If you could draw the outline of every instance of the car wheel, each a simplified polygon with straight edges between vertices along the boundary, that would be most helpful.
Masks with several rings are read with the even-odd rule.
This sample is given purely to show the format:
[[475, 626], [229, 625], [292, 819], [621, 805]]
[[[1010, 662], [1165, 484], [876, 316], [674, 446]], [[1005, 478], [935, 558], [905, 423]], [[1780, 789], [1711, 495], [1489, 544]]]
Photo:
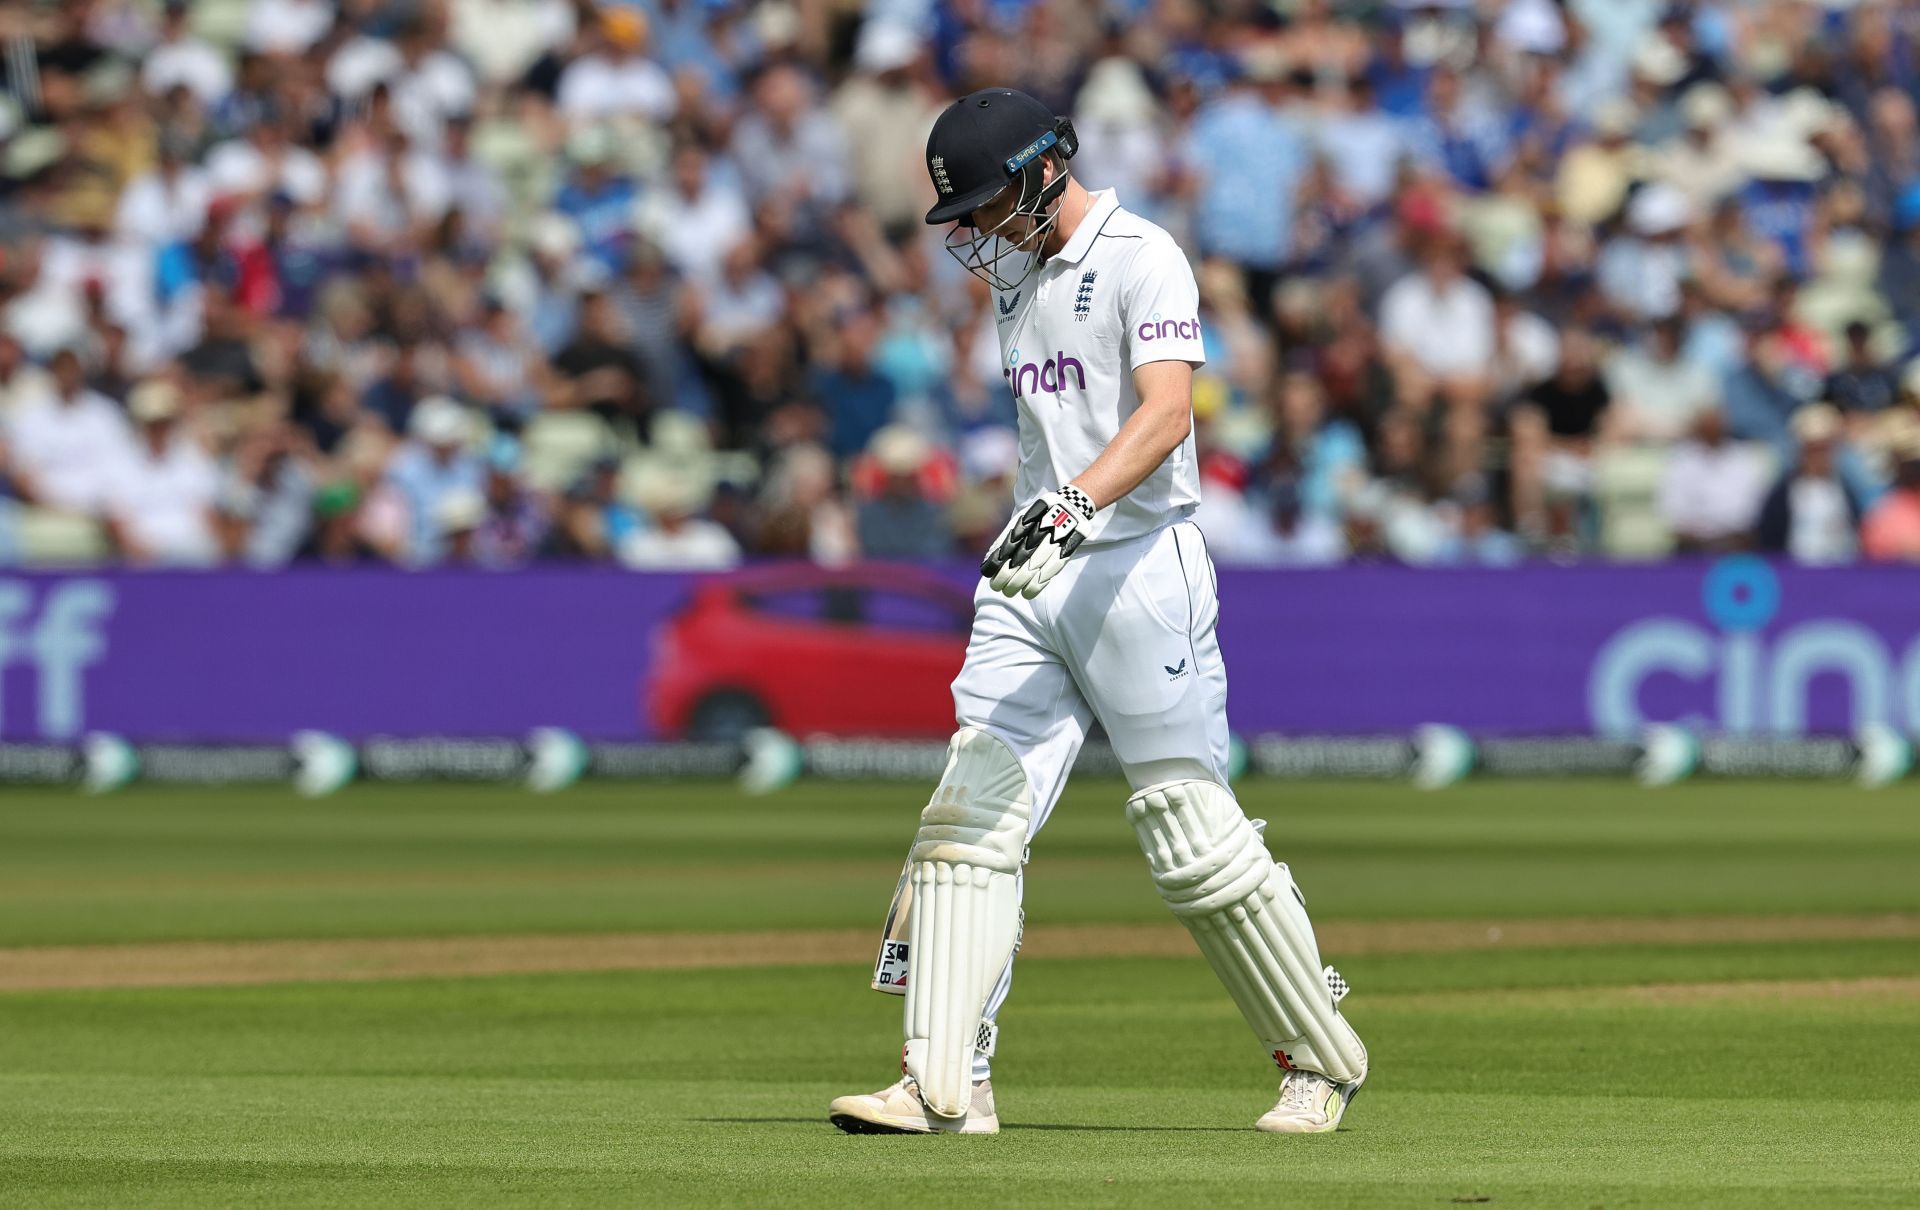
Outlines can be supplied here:
[[695, 706], [690, 719], [688, 734], [690, 739], [702, 741], [732, 741], [740, 739], [749, 731], [767, 725], [770, 721], [768, 710], [758, 698], [744, 691], [726, 690], [713, 693], [703, 699]]

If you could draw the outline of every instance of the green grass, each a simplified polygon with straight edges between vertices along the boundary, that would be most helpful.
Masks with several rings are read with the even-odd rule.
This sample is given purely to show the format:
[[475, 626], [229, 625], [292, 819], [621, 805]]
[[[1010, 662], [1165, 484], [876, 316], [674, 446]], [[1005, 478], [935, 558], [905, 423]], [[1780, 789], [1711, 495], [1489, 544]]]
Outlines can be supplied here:
[[[509, 787], [359, 787], [319, 805], [260, 789], [152, 790], [93, 800], [65, 792], [10, 791], [0, 798], [0, 945], [198, 938], [366, 936], [870, 926], [884, 907], [927, 786], [809, 784], [785, 795], [748, 801], [724, 786], [647, 787], [598, 784], [546, 799]], [[1270, 820], [1269, 845], [1292, 865], [1320, 919], [1795, 913], [1913, 909], [1919, 902], [1920, 808], [1911, 789], [1874, 794], [1805, 783], [1707, 783], [1654, 794], [1617, 782], [1482, 782], [1431, 795], [1380, 783], [1257, 784], [1243, 789], [1248, 812]], [[1071, 788], [1034, 847], [1028, 912], [1047, 922], [1165, 921], [1123, 814], [1120, 785], [1096, 782]]]
[[[994, 1138], [847, 1138], [824, 1124], [825, 1101], [893, 1078], [899, 1002], [869, 993], [857, 966], [0, 994], [0, 1204], [21, 1206], [871, 1204], [1438, 1206], [1485, 1198], [1495, 1207], [1914, 1205], [1920, 1188], [1920, 942], [1847, 941], [1523, 949], [1451, 954], [1332, 955], [1356, 988], [1347, 1006], [1373, 1052], [1375, 1077], [1337, 1136], [1279, 1139], [1247, 1128], [1273, 1098], [1272, 1075], [1199, 958], [1032, 960], [1021, 965], [995, 1068], [1005, 1132]], [[11, 792], [0, 800], [0, 944], [218, 938], [869, 925], [884, 903], [922, 787], [808, 786], [769, 800], [741, 800], [722, 788], [591, 788], [545, 800], [502, 789], [364, 787], [317, 805], [266, 791], [139, 792], [105, 800]], [[1243, 795], [1325, 919], [1920, 911], [1920, 801], [1803, 784], [1707, 784], [1658, 793], [1584, 783], [1491, 783], [1428, 796], [1390, 785], [1254, 786]], [[1118, 786], [1077, 786], [1036, 848], [1028, 905], [1035, 922], [1164, 920], [1119, 814]], [[1636, 984], [1740, 984], [1650, 996]], [[732, 870], [764, 878], [744, 894]]]

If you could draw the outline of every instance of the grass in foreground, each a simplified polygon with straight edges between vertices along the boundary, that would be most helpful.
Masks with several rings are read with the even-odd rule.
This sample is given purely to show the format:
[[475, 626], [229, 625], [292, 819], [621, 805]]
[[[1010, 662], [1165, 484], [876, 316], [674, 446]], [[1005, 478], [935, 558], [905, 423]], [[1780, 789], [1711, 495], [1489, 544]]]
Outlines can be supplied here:
[[[829, 1204], [922, 1200], [929, 1189], [970, 1204], [1436, 1205], [1464, 1198], [1543, 1206], [1909, 1204], [1916, 1192], [1912, 1144], [1920, 1134], [1920, 1049], [1913, 1045], [1916, 980], [1646, 993], [1607, 987], [1513, 989], [1583, 978], [1584, 954], [1509, 954], [1430, 992], [1424, 961], [1378, 958], [1354, 969], [1353, 1015], [1372, 1045], [1377, 1076], [1338, 1136], [1283, 1140], [1248, 1128], [1272, 1097], [1271, 1077], [1204, 967], [1180, 960], [1062, 960], [1023, 967], [996, 1078], [1007, 1128], [998, 1139], [848, 1138], [822, 1120], [830, 1096], [890, 1079], [896, 1004], [865, 991], [855, 970], [689, 972], [321, 986], [46, 994], [0, 998], [0, 1183], [18, 1205]], [[1830, 955], [1791, 946], [1753, 948], [1744, 973], [1798, 979], [1920, 967], [1911, 954]]]
[[[1273, 1098], [1273, 1075], [1199, 957], [1026, 961], [1006, 1015], [996, 1081], [1007, 1131], [997, 1139], [847, 1138], [823, 1122], [828, 1098], [886, 1083], [896, 1071], [898, 1002], [867, 992], [859, 966], [0, 994], [0, 1205], [830, 1205], [937, 1200], [990, 1204], [1442, 1205], [1488, 1199], [1496, 1206], [1905, 1205], [1920, 1200], [1920, 945], [1908, 937], [1329, 956], [1356, 987], [1348, 1007], [1374, 1053], [1376, 1075], [1339, 1135], [1282, 1140], [1249, 1129]], [[0, 945], [217, 938], [871, 926], [890, 887], [922, 787], [812, 787], [754, 802], [720, 789], [593, 788], [545, 801], [506, 789], [364, 787], [321, 804], [258, 791], [152, 792], [101, 800], [17, 793], [0, 800]], [[1920, 813], [1910, 795], [1802, 785], [1704, 785], [1645, 795], [1618, 783], [1498, 783], [1427, 796], [1390, 785], [1249, 786], [1244, 796], [1324, 919], [1911, 912], [1920, 907]], [[1036, 848], [1028, 908], [1037, 922], [1165, 921], [1119, 814], [1119, 786], [1077, 786]]]

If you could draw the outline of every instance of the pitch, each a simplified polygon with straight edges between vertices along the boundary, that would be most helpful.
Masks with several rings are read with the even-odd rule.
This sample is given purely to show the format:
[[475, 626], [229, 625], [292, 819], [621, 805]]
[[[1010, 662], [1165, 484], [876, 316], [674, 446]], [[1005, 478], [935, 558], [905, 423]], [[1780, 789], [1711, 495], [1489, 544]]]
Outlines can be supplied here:
[[1508, 782], [1423, 794], [1392, 784], [1245, 784], [1239, 792], [1301, 882], [1374, 1056], [1375, 1077], [1337, 1135], [1281, 1139], [1251, 1130], [1274, 1084], [1231, 1005], [1153, 891], [1111, 783], [1073, 785], [1029, 867], [1029, 954], [1003, 1025], [994, 1078], [1005, 1132], [996, 1138], [849, 1138], [823, 1120], [830, 1097], [890, 1079], [898, 1045], [898, 1001], [865, 990], [872, 937], [925, 787], [805, 784], [773, 799], [746, 799], [721, 786], [588, 786], [552, 799], [498, 787], [362, 787], [316, 804], [277, 790], [140, 790], [105, 799], [12, 790], [0, 804], [0, 1194], [20, 1205], [835, 1204], [907, 1200], [909, 1187], [964, 1189], [1003, 1203], [1586, 1206], [1911, 1204], [1920, 1190], [1911, 1155], [1920, 1131], [1920, 810], [1911, 794], [1799, 783], [1703, 783], [1650, 794], [1619, 783]]

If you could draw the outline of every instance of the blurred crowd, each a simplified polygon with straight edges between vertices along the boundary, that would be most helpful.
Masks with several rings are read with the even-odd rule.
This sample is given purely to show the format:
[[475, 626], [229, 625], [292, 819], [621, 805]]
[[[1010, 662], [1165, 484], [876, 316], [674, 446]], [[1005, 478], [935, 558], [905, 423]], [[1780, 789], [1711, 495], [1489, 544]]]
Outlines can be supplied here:
[[1817, 563], [1920, 558], [1920, 4], [1866, 0], [1266, 0], [55, 0], [0, 8], [0, 560], [31, 563], [511, 565], [562, 558], [658, 569], [723, 567], [747, 558], [976, 558], [1008, 516], [1019, 445], [987, 295], [925, 228], [924, 135], [949, 98], [992, 83], [1025, 88], [1077, 122], [1076, 176], [1172, 230], [1196, 260], [1209, 360], [1195, 389], [1209, 544], [1221, 563], [1308, 565], [1367, 559], [1455, 565], [1754, 549]]

